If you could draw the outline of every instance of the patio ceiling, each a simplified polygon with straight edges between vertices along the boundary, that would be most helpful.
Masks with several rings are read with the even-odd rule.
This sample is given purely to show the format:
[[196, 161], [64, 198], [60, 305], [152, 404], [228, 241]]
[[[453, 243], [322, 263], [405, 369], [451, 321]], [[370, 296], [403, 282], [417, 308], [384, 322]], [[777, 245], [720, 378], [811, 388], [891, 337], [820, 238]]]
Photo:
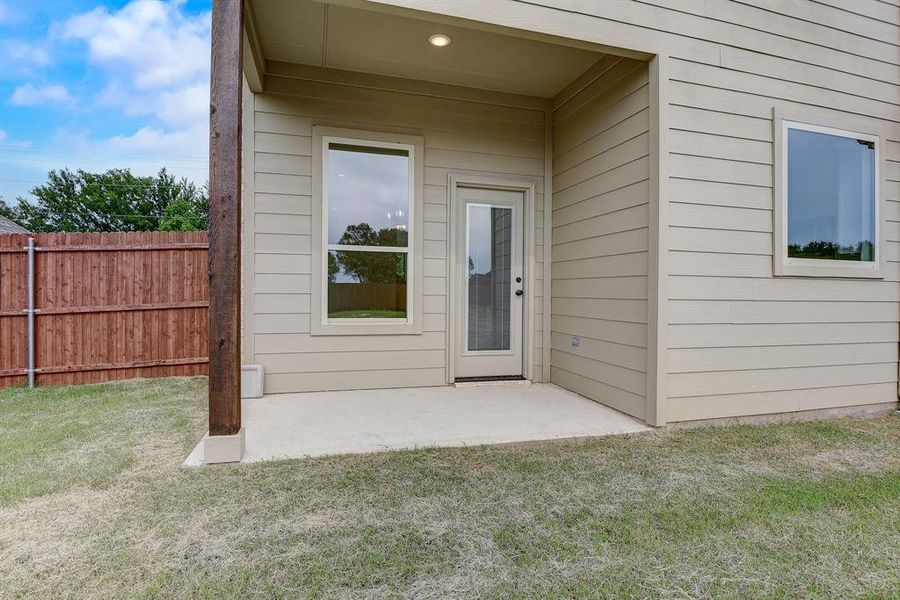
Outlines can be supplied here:
[[[255, 0], [250, 4], [255, 21], [258, 46], [264, 60], [288, 62], [422, 80], [545, 98], [552, 98], [603, 56], [595, 51], [450, 24], [310, 0]], [[448, 34], [453, 43], [441, 49], [428, 44], [429, 36], [436, 33]]]

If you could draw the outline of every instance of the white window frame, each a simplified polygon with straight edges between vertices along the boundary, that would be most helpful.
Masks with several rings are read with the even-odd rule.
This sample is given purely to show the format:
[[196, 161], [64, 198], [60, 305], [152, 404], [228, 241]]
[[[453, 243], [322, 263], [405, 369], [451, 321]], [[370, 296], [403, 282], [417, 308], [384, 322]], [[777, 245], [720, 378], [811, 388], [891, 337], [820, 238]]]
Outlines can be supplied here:
[[[423, 293], [422, 229], [424, 164], [423, 159], [424, 141], [422, 137], [388, 133], [319, 126], [313, 128], [312, 202], [311, 335], [381, 335], [422, 333]], [[406, 247], [350, 246], [328, 243], [328, 149], [330, 143], [399, 149], [409, 152], [409, 188], [408, 241]], [[328, 272], [327, 262], [329, 250], [401, 253], [407, 253], [407, 318], [351, 318], [329, 319], [327, 310]]]
[[[774, 207], [774, 272], [776, 276], [859, 278], [879, 279], [884, 277], [884, 236], [883, 231], [884, 209], [883, 186], [881, 180], [884, 160], [880, 135], [858, 129], [844, 129], [812, 123], [805, 119], [786, 118], [777, 108], [773, 113], [774, 137], [775, 190]], [[875, 218], [874, 243], [875, 261], [848, 261], [789, 257], [788, 252], [789, 215], [788, 206], [788, 184], [789, 162], [788, 129], [807, 131], [874, 142], [875, 151], [875, 163], [874, 214]]]

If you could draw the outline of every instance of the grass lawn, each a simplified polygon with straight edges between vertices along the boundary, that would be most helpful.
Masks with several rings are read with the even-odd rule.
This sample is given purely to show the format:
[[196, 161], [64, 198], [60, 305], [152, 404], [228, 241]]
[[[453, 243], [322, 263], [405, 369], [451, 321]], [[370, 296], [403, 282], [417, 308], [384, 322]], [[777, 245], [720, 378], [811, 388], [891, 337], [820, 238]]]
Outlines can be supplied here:
[[900, 420], [896, 418], [697, 430], [531, 446], [413, 451], [183, 470], [178, 466], [205, 430], [205, 380], [175, 378], [64, 388], [0, 390], [0, 597], [470, 597], [726, 597], [900, 598]]

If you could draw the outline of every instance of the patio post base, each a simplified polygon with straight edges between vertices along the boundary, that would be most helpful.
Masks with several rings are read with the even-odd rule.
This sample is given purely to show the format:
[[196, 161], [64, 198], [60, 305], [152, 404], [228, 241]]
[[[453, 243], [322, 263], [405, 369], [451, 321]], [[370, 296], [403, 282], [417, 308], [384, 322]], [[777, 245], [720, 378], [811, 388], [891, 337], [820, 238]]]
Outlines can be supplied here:
[[240, 462], [244, 454], [245, 448], [245, 431], [243, 426], [236, 435], [226, 435], [210, 436], [208, 432], [204, 435], [203, 442], [203, 464], [216, 464], [223, 463]]

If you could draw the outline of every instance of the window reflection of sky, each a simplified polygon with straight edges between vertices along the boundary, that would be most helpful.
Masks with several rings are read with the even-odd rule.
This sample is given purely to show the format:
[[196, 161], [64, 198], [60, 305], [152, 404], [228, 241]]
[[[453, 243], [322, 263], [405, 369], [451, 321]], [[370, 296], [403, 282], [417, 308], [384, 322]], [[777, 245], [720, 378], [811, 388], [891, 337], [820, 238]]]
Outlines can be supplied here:
[[409, 198], [409, 157], [397, 155], [329, 148], [328, 153], [328, 243], [337, 244], [348, 225], [367, 223], [376, 231], [386, 228], [403, 228], [408, 230]]
[[817, 241], [833, 242], [842, 246], [853, 247], [862, 242], [875, 242], [875, 150], [868, 143], [845, 137], [795, 129], [788, 129], [788, 244], [803, 245]]

